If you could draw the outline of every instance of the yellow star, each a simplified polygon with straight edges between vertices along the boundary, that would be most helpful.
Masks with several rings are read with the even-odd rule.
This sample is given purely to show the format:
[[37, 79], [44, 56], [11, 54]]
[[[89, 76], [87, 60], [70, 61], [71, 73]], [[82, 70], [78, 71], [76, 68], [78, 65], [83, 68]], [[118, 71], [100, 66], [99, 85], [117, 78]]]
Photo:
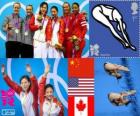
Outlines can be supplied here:
[[70, 64], [73, 65], [75, 64], [73, 60], [71, 60]]

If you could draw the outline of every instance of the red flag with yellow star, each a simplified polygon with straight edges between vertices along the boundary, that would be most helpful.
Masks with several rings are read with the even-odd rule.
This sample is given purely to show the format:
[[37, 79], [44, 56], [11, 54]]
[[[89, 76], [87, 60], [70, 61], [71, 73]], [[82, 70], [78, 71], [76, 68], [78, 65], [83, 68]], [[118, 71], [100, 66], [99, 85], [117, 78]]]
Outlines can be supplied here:
[[69, 77], [86, 78], [84, 77], [89, 78], [93, 78], [94, 76], [94, 65], [93, 65], [94, 63], [94, 59], [92, 58], [81, 58], [83, 59], [79, 58], [71, 58], [69, 59], [68, 60], [68, 71]]

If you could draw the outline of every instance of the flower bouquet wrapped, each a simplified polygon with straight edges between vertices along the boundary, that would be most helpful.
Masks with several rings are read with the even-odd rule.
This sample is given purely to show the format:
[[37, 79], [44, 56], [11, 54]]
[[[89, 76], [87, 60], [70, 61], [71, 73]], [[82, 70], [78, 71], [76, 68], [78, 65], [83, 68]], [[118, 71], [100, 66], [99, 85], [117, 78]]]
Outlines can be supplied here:
[[41, 23], [43, 19], [42, 15], [38, 15], [37, 20], [39, 20], [37, 21]]
[[63, 52], [64, 51], [64, 47], [63, 46], [59, 44], [55, 44], [55, 46], [54, 47], [58, 50]]
[[79, 40], [74, 34], [71, 38], [71, 42], [72, 42], [74, 46], [74, 50], [78, 51], [80, 49], [79, 44]]

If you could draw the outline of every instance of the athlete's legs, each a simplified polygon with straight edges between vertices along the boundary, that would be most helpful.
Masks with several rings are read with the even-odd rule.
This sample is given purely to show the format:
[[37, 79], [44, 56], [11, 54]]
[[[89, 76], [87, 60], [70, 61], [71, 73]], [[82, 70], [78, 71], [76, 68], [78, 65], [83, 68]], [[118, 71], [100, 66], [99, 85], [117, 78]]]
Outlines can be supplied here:
[[131, 43], [129, 39], [129, 37], [124, 27], [124, 26], [121, 14], [115, 9], [113, 11], [113, 18], [117, 23], [118, 21], [118, 25], [120, 30], [118, 30], [122, 33], [124, 41], [126, 42], [122, 44], [125, 44], [125, 47], [129, 47], [134, 50], [136, 50], [136, 48], [135, 47], [131, 45]]

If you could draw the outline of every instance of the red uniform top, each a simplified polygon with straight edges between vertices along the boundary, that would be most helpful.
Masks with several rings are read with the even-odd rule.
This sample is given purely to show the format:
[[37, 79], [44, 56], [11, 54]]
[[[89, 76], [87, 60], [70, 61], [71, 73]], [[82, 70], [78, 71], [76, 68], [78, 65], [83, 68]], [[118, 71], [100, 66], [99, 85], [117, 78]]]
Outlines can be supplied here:
[[[38, 114], [38, 89], [35, 88], [38, 88], [38, 84], [37, 80], [34, 76], [30, 78], [31, 80], [31, 86], [30, 91], [31, 91], [33, 95], [33, 100], [34, 98], [33, 102], [32, 107], [33, 105], [33, 109], [34, 111], [36, 116], [40, 116]], [[5, 77], [4, 75], [4, 79], [6, 83], [7, 83], [9, 87], [13, 89], [19, 96], [20, 94], [22, 91], [21, 85], [20, 87], [17, 83], [16, 83], [11, 80], [7, 74]]]
[[[45, 95], [44, 97], [45, 93], [45, 89], [44, 91], [46, 83], [46, 78], [44, 77], [42, 77], [39, 84], [39, 95], [40, 109], [40, 116], [43, 116], [43, 104], [45, 101]], [[63, 106], [57, 99], [58, 98], [53, 97], [53, 103], [57, 103], [56, 104], [59, 102], [59, 106], [61, 109], [58, 116], [64, 116], [64, 111]]]
[[35, 25], [35, 16], [33, 14], [29, 21], [29, 27], [31, 31], [35, 31], [39, 29], [39, 26], [37, 25]]
[[[29, 27], [31, 31], [35, 31], [39, 29], [39, 25], [35, 25], [35, 20], [36, 20], [34, 15], [33, 14], [29, 21]], [[44, 18], [49, 19], [49, 17], [48, 16], [44, 16]]]
[[74, 14], [72, 14], [73, 19], [72, 28], [73, 26], [72, 31], [73, 29], [72, 34], [73, 35], [74, 35], [80, 39], [80, 40], [84, 40], [85, 39], [85, 35], [87, 31], [87, 25], [86, 18], [84, 13], [80, 13], [76, 15]]
[[62, 16], [62, 18], [64, 22], [64, 36], [65, 40], [69, 40], [67, 39], [72, 36], [72, 32], [73, 28], [72, 26], [73, 22], [73, 18], [71, 14], [70, 14], [66, 16]]
[[55, 23], [54, 24], [59, 23], [60, 23], [59, 30], [57, 34], [58, 36], [58, 42], [61, 44], [63, 44], [64, 38], [64, 23], [62, 19], [60, 18], [58, 18], [55, 20], [51, 18], [50, 18], [48, 22], [48, 24], [46, 30], [46, 38], [47, 40], [45, 41], [51, 41], [53, 32], [53, 27], [54, 27], [53, 22], [54, 20]]

